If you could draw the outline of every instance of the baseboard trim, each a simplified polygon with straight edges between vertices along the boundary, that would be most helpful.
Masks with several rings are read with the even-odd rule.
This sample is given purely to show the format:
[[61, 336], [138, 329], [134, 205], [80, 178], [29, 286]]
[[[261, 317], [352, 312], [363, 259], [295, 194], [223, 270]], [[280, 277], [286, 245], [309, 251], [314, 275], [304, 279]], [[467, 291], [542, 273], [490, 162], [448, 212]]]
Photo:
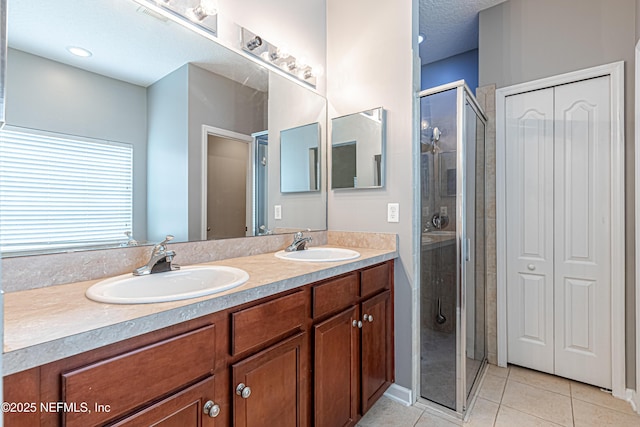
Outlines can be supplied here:
[[414, 403], [412, 390], [398, 385], [394, 383], [395, 384], [391, 384], [384, 394], [384, 396], [402, 404], [406, 406], [410, 406]]
[[630, 389], [626, 389], [625, 400], [630, 404], [632, 408], [636, 413], [640, 414], [640, 393], [639, 393], [634, 390]]

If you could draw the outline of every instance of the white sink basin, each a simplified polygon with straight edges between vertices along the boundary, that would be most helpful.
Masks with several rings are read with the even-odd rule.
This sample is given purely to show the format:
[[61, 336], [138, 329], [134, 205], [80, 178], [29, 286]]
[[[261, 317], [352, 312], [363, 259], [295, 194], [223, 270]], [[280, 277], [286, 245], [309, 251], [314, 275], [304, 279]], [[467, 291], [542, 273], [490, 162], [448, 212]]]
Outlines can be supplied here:
[[348, 249], [323, 247], [312, 247], [304, 250], [291, 252], [281, 251], [274, 253], [276, 257], [283, 259], [295, 261], [318, 262], [333, 262], [349, 260], [357, 258], [361, 255], [359, 252]]
[[241, 285], [249, 279], [248, 273], [243, 270], [231, 267], [219, 266], [192, 266], [190, 267], [183, 267], [179, 270], [140, 276], [127, 274], [103, 280], [90, 287], [85, 293], [88, 298], [98, 302], [117, 304], [155, 303], [180, 300], [204, 296], [228, 290]]

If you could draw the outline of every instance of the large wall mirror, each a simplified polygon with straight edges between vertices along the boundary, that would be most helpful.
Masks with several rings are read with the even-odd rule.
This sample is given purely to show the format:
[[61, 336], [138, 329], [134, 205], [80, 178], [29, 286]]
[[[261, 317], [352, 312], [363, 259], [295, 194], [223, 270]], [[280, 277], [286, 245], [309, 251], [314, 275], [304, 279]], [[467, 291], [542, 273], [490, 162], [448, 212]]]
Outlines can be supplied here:
[[385, 174], [385, 112], [381, 107], [332, 119], [331, 153], [332, 159], [331, 182], [331, 188], [335, 190], [342, 189], [384, 188]]
[[[19, 233], [0, 242], [4, 256], [67, 250], [124, 246], [158, 241], [173, 233], [176, 242], [251, 236], [305, 229], [326, 230], [326, 171], [316, 173], [315, 194], [280, 194], [280, 133], [304, 123], [317, 123], [318, 153], [326, 152], [326, 100], [315, 92], [275, 73], [133, 0], [96, 0], [80, 8], [77, 0], [8, 0], [8, 42], [6, 92], [6, 128], [2, 136], [2, 150], [17, 150], [16, 168], [23, 171], [11, 188], [7, 180], [0, 185], [20, 196], [3, 202], [0, 228], [8, 229], [18, 223]], [[20, 192], [19, 185], [35, 178], [34, 190]], [[83, 216], [91, 217], [83, 224], [66, 228], [65, 224]], [[86, 48], [85, 57], [71, 54], [72, 47]], [[53, 215], [38, 222], [39, 209]], [[278, 220], [273, 214], [276, 204], [283, 214]], [[31, 201], [21, 196], [38, 191]]]

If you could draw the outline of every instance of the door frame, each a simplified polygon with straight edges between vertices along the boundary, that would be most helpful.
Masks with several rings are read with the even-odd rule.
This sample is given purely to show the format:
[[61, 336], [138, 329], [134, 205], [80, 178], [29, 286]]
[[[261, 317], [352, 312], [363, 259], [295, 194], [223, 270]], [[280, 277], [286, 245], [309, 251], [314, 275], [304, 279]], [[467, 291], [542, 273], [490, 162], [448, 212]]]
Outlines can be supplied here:
[[612, 63], [502, 88], [496, 91], [496, 222], [497, 278], [497, 352], [498, 366], [507, 367], [507, 300], [506, 277], [506, 200], [505, 176], [506, 171], [505, 108], [506, 97], [522, 93], [604, 76], [610, 76], [611, 112], [611, 190], [610, 194], [611, 254], [611, 328], [612, 394], [619, 398], [625, 398], [626, 379], [625, 374], [625, 219], [624, 183], [624, 61]]
[[[208, 187], [207, 178], [208, 168], [208, 136], [212, 135], [235, 140], [251, 144], [253, 140], [251, 136], [203, 124], [201, 132], [201, 154], [202, 158], [201, 169], [201, 191], [201, 225], [200, 229], [201, 239], [205, 241], [207, 240], [207, 205]], [[250, 151], [250, 157], [252, 154]]]

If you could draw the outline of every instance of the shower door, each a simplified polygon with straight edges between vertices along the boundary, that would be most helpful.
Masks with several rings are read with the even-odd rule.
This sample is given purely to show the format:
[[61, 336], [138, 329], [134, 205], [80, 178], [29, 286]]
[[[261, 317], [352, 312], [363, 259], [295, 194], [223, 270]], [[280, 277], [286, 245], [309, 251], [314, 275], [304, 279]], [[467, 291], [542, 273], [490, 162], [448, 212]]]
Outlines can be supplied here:
[[469, 396], [485, 360], [484, 305], [485, 292], [484, 241], [484, 117], [463, 82], [454, 83], [420, 93], [421, 119], [421, 183], [420, 329], [421, 351], [420, 374], [420, 394], [423, 398], [463, 415]]

